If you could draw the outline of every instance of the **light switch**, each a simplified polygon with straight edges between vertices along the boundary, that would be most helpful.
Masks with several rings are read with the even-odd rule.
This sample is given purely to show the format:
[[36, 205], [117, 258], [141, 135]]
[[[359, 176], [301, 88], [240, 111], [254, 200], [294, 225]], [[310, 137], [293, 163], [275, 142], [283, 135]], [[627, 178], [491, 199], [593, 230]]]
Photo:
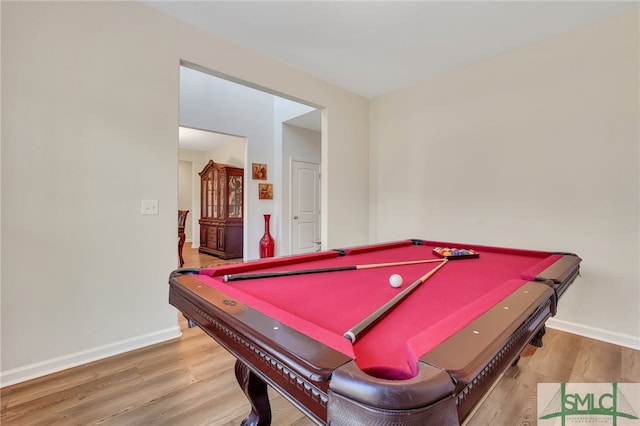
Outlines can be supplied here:
[[141, 210], [142, 215], [155, 215], [159, 214], [159, 204], [158, 200], [142, 200], [142, 212]]

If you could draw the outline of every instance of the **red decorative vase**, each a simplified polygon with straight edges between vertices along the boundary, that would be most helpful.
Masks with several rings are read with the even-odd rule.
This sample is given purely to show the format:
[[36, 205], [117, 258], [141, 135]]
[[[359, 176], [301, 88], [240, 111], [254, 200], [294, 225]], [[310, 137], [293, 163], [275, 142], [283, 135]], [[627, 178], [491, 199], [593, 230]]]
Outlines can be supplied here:
[[264, 214], [265, 228], [265, 232], [263, 236], [260, 241], [260, 258], [274, 257], [275, 242], [270, 233], [270, 214]]

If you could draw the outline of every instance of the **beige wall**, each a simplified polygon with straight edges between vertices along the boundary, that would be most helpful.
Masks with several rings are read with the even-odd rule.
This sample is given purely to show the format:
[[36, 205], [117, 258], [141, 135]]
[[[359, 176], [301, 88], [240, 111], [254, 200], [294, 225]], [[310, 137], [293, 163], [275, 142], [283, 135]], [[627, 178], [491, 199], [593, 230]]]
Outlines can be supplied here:
[[246, 168], [245, 165], [245, 144], [246, 142], [244, 138], [237, 138], [237, 140], [233, 142], [218, 146], [208, 151], [204, 154], [207, 159], [212, 159], [216, 162], [230, 165], [234, 167]]
[[[177, 182], [178, 172], [179, 68], [181, 59], [282, 94], [328, 108], [333, 115], [323, 139], [326, 153], [328, 196], [326, 200], [328, 243], [334, 246], [365, 242], [368, 234], [368, 165], [342, 166], [353, 153], [368, 150], [368, 102], [364, 99], [176, 21], [135, 2], [2, 2], [2, 298], [1, 302], [2, 384], [7, 384], [180, 335], [175, 310], [167, 304], [168, 274], [177, 267], [176, 238]], [[141, 199], [159, 199], [159, 216], [141, 216]], [[340, 209], [348, 198], [350, 210]]]
[[[575, 251], [585, 258], [582, 277], [563, 299], [557, 326], [636, 347], [640, 338], [638, 247], [638, 15], [629, 15], [529, 47], [372, 102], [366, 100], [174, 20], [134, 2], [1, 2], [2, 36], [2, 209], [1, 380], [3, 385], [177, 336], [176, 311], [167, 304], [167, 276], [177, 266], [175, 226], [177, 203], [179, 64], [183, 60], [324, 108], [322, 136], [323, 242], [330, 248], [410, 236]], [[160, 215], [141, 216], [141, 199], [159, 199]]]
[[632, 13], [512, 52], [373, 101], [371, 108], [371, 240], [391, 240], [404, 237], [427, 238], [576, 252], [584, 258], [582, 276], [563, 298], [554, 326], [633, 347], [640, 347], [639, 206], [639, 92], [638, 13]]

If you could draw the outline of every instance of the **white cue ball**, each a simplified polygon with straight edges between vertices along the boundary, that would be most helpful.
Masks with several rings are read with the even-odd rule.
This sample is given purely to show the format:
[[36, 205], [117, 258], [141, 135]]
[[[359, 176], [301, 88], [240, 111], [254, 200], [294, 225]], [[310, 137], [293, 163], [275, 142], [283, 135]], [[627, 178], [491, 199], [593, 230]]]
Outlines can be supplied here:
[[397, 288], [401, 286], [403, 282], [403, 279], [401, 275], [397, 274], [392, 274], [389, 279], [389, 282], [391, 286]]

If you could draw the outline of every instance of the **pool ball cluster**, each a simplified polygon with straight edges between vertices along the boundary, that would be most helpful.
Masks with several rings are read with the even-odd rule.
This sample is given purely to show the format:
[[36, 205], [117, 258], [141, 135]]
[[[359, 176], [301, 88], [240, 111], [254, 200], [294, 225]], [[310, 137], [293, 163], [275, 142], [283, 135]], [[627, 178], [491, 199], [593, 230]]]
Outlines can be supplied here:
[[447, 248], [437, 247], [432, 250], [437, 255], [451, 260], [456, 259], [462, 259], [475, 258], [479, 257], [479, 253], [473, 250], [469, 249]]

